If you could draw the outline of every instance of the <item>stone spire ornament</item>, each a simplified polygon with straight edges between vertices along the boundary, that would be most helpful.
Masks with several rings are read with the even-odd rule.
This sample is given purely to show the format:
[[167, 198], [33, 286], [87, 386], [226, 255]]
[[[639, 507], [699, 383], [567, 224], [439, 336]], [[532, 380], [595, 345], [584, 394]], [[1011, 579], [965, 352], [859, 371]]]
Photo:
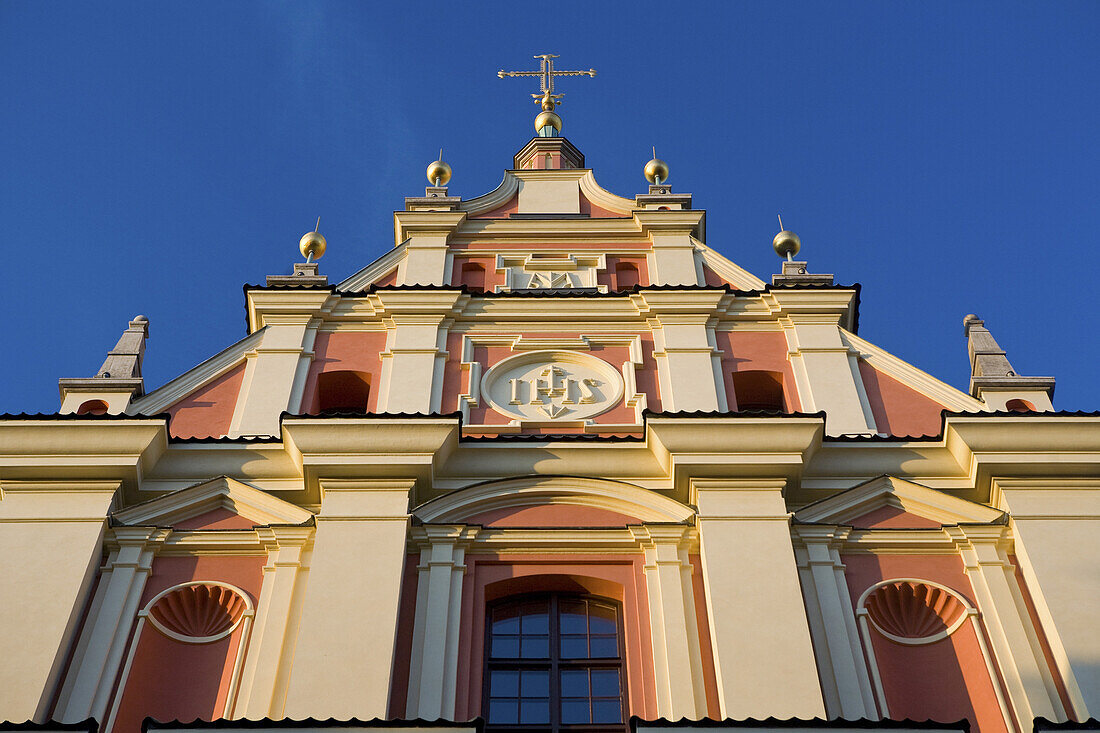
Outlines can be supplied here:
[[327, 248], [327, 240], [319, 231], [320, 216], [318, 217], [314, 230], [303, 235], [299, 242], [299, 250], [306, 259], [305, 263], [294, 263], [292, 275], [270, 275], [265, 279], [268, 287], [303, 287], [328, 286], [327, 276], [319, 275], [317, 260], [323, 256]]
[[109, 353], [94, 377], [86, 378], [64, 378], [59, 380], [62, 413], [93, 414], [117, 414], [123, 412], [132, 400], [144, 394], [142, 367], [146, 340], [148, 336], [149, 320], [143, 315], [137, 315], [131, 320], [115, 346]]
[[964, 333], [968, 339], [968, 350], [971, 366], [970, 392], [972, 396], [985, 402], [993, 409], [1022, 412], [1053, 410], [1052, 399], [1055, 386], [1055, 377], [1031, 377], [1018, 375], [1009, 361], [1006, 354], [977, 315], [969, 313], [964, 319]]
[[832, 274], [814, 274], [807, 272], [807, 261], [796, 261], [792, 258], [800, 251], [801, 241], [798, 235], [784, 227], [781, 216], [777, 215], [780, 231], [773, 239], [773, 247], [778, 256], [784, 259], [781, 273], [773, 275], [772, 281], [774, 285], [833, 285], [834, 278]]

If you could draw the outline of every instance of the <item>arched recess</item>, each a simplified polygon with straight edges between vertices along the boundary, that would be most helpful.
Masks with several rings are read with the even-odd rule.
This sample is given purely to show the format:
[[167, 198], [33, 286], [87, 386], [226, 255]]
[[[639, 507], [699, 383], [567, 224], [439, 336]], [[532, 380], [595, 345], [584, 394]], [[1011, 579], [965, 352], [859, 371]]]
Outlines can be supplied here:
[[581, 477], [557, 476], [528, 476], [482, 483], [463, 488], [426, 502], [414, 510], [414, 516], [426, 523], [462, 523], [497, 510], [539, 506], [567, 506], [595, 508], [633, 519], [640, 523], [659, 522], [686, 522], [694, 516], [694, 511], [689, 507], [654, 491], [643, 489], [630, 483]]
[[174, 585], [156, 594], [139, 613], [133, 636], [105, 730], [129, 730], [148, 715], [161, 719], [216, 719], [232, 717], [254, 612], [254, 605], [249, 594], [235, 585], [215, 580], [195, 580]]
[[[861, 638], [870, 670], [880, 714], [886, 718], [922, 718], [943, 719], [967, 717], [986, 730], [1013, 731], [1014, 723], [982, 629], [978, 622], [979, 612], [964, 595], [945, 585], [924, 579], [901, 577], [883, 580], [867, 588], [856, 602], [856, 612]], [[992, 699], [984, 705], [977, 691], [988, 687]], [[961, 684], [964, 691], [961, 704], [971, 710], [961, 710], [957, 692]]]

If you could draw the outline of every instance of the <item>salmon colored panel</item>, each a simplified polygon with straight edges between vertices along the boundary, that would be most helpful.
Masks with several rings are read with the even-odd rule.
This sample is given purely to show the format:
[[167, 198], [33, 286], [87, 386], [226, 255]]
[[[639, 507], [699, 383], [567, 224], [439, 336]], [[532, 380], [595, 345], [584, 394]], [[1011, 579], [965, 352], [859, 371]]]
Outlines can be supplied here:
[[462, 619], [459, 643], [459, 669], [468, 670], [468, 674], [460, 675], [457, 692], [456, 720], [465, 720], [481, 715], [486, 615], [486, 603], [504, 595], [561, 590], [573, 590], [611, 597], [621, 602], [623, 607], [626, 687], [628, 696], [627, 714], [651, 720], [657, 717], [652, 646], [649, 630], [649, 613], [642, 557], [572, 555], [567, 558], [552, 555], [511, 556], [485, 555], [467, 555], [467, 574], [463, 586]]
[[637, 269], [639, 285], [643, 287], [650, 285], [647, 259], [642, 256], [622, 256], [606, 255], [605, 260], [607, 265], [604, 269], [597, 272], [597, 284], [606, 286], [611, 293], [621, 290], [629, 290], [629, 286], [625, 286], [617, 281], [616, 274], [616, 268], [620, 263], [633, 265]]
[[889, 506], [884, 506], [870, 512], [850, 521], [850, 525], [857, 528], [868, 529], [875, 528], [886, 529], [940, 528], [942, 524], [933, 520], [907, 512], [900, 508]]
[[[136, 643], [131, 670], [125, 681], [116, 724], [113, 733], [139, 733], [143, 719], [148, 716], [163, 720], [211, 720], [224, 715], [232, 673], [244, 629], [242, 624], [227, 638], [207, 644], [191, 644], [171, 639], [146, 622]], [[267, 557], [202, 556], [198, 557], [157, 557], [140, 603], [143, 609], [160, 592], [184, 582], [200, 580], [213, 580], [229, 583], [246, 592], [255, 605], [262, 582], [262, 570]]]
[[729, 408], [736, 410], [736, 399], [732, 375], [733, 371], [763, 370], [781, 373], [787, 411], [799, 411], [801, 406], [792, 369], [787, 357], [788, 345], [784, 334], [779, 332], [729, 331], [715, 333], [717, 345], [722, 352], [722, 370]]
[[1047, 665], [1051, 673], [1064, 711], [1071, 715], [1073, 709], [1064, 680], [1057, 666], [1050, 644], [1035, 607], [1034, 601], [1015, 555], [1008, 555], [1014, 567], [1014, 576], [1019, 587], [1033, 627], [1036, 633]]
[[410, 675], [410, 670], [418, 578], [419, 554], [411, 553], [406, 556], [402, 584], [396, 639], [394, 666], [391, 684], [388, 718], [393, 719], [402, 719], [406, 717]]
[[398, 269], [395, 268], [377, 279], [371, 285], [382, 287], [393, 286], [397, 284], [397, 279]]
[[503, 205], [495, 209], [469, 217], [475, 219], [497, 219], [508, 218], [510, 214], [518, 211], [518, 194]]
[[241, 364], [165, 410], [170, 414], [169, 432], [172, 437], [182, 438], [201, 437], [223, 437], [228, 433], [245, 372], [245, 365]]
[[381, 332], [322, 332], [317, 334], [314, 346], [315, 357], [310, 366], [303, 395], [300, 413], [311, 414], [318, 411], [317, 374], [326, 371], [349, 370], [369, 374], [371, 387], [367, 404], [368, 412], [374, 412], [377, 404], [377, 387], [381, 378], [381, 352], [385, 350], [387, 333]]
[[466, 523], [492, 527], [553, 527], [557, 528], [570, 527], [623, 527], [627, 525], [642, 523], [638, 518], [596, 507], [565, 504], [544, 504], [535, 506], [505, 508], [488, 511], [466, 519]]
[[485, 293], [494, 293], [497, 287], [505, 285], [505, 272], [496, 270], [496, 261], [495, 256], [456, 256], [453, 262], [452, 269], [451, 284], [455, 286], [464, 285], [473, 289], [475, 283], [469, 282], [463, 270], [463, 264], [480, 264], [484, 271], [483, 284]]
[[910, 436], [939, 435], [942, 427], [941, 412], [944, 406], [923, 395], [897, 380], [875, 369], [860, 359], [859, 368], [878, 431], [896, 436]]
[[705, 285], [712, 287], [721, 287], [724, 285], [731, 285], [728, 283], [709, 267], [703, 264], [704, 281]]
[[195, 530], [202, 529], [251, 529], [257, 525], [252, 521], [228, 509], [218, 508], [211, 511], [184, 520], [173, 525], [175, 529]]
[[608, 210], [594, 204], [582, 194], [580, 196], [580, 213], [587, 214], [592, 218], [627, 218], [630, 216]]
[[[931, 719], [948, 722], [964, 718], [970, 720], [976, 733], [1008, 733], [997, 699], [993, 679], [985, 661], [976, 633], [972, 620], [967, 619], [951, 637], [931, 644], [911, 646], [893, 642], [871, 628], [870, 635], [891, 718]], [[853, 605], [867, 588], [883, 580], [906, 577], [935, 582], [956, 591], [973, 605], [973, 592], [959, 556], [875, 555], [843, 555], [845, 571]]]

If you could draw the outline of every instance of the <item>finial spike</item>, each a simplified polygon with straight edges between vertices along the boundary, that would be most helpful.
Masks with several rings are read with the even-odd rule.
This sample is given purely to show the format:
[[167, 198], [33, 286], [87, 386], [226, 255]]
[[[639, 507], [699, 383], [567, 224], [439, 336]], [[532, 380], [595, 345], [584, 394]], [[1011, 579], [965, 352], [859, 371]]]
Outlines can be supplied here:
[[319, 230], [319, 225], [321, 218], [322, 217], [318, 216], [315, 226], [314, 233], [317, 233]]
[[777, 217], [779, 222], [780, 230], [783, 231], [785, 230], [782, 222], [781, 215], [777, 213]]

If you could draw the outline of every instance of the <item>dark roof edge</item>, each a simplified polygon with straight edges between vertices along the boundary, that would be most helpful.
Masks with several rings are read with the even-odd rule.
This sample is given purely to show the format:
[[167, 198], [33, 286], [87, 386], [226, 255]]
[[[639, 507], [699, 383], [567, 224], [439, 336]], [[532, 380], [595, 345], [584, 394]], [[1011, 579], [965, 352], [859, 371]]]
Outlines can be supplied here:
[[284, 728], [307, 727], [343, 728], [360, 727], [385, 729], [402, 728], [440, 728], [473, 727], [479, 733], [484, 729], [484, 721], [481, 717], [466, 721], [454, 722], [442, 720], [406, 719], [383, 719], [377, 718], [366, 720], [356, 718], [344, 719], [329, 718], [325, 719], [310, 718], [298, 719], [285, 718], [281, 719], [264, 718], [260, 719], [219, 719], [212, 721], [197, 719], [191, 722], [175, 720], [169, 721], [158, 721], [151, 717], [146, 717], [142, 723], [142, 733], [152, 730], [195, 728], [199, 729]]
[[82, 721], [73, 723], [58, 722], [51, 719], [41, 723], [30, 721], [20, 722], [0, 720], [0, 731], [70, 730], [74, 731], [78, 730], [94, 733], [99, 729], [98, 721], [93, 718], [88, 718]]
[[970, 722], [965, 719], [955, 722], [943, 722], [928, 720], [920, 721], [909, 719], [893, 719], [871, 720], [866, 718], [854, 719], [791, 718], [781, 719], [771, 717], [763, 719], [756, 718], [715, 720], [707, 718], [696, 721], [685, 719], [676, 720], [662, 719], [647, 721], [633, 715], [629, 722], [632, 733], [636, 732], [639, 725], [650, 727], [718, 728], [766, 727], [771, 728], [811, 728], [832, 729], [836, 728], [955, 730], [970, 731]]

